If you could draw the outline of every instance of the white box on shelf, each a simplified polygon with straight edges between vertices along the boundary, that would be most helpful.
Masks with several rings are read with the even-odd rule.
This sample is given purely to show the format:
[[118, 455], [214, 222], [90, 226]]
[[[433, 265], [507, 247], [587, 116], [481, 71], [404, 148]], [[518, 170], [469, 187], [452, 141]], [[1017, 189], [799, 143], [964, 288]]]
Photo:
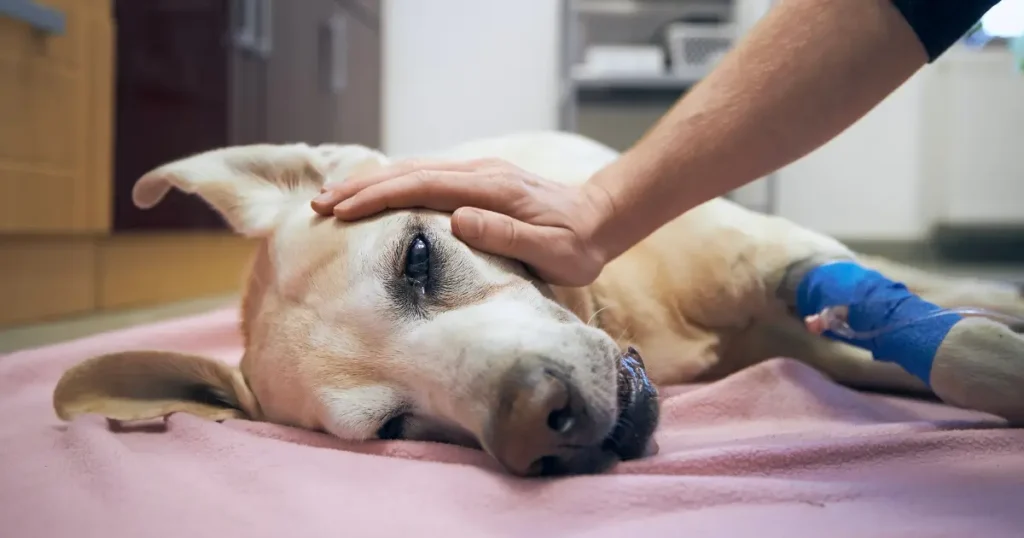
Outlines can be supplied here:
[[736, 38], [735, 25], [729, 24], [672, 23], [666, 30], [666, 39], [672, 73], [679, 77], [700, 79], [709, 72], [728, 51], [732, 46]]
[[624, 76], [628, 75], [651, 76], [661, 75], [665, 73], [665, 57], [664, 52], [660, 47], [652, 45], [618, 45], [603, 44], [588, 46], [584, 53], [583, 70], [591, 75]]

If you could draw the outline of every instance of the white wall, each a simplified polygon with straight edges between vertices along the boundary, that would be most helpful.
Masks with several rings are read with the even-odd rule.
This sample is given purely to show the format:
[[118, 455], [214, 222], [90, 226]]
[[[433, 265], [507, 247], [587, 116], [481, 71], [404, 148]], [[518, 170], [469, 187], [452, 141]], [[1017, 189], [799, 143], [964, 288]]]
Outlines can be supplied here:
[[1016, 72], [1008, 50], [1002, 49], [986, 49], [982, 51], [955, 50], [936, 67], [934, 90], [929, 96], [926, 138], [934, 144], [934, 159], [927, 174], [929, 190], [933, 195], [928, 198], [929, 215], [934, 221], [954, 225], [1024, 225], [1024, 129], [1024, 73]]
[[741, 35], [746, 34], [771, 8], [776, 0], [733, 0], [733, 16], [737, 31]]
[[1010, 52], [1005, 49], [968, 50], [958, 45], [933, 65], [925, 68], [854, 126], [828, 144], [778, 173], [777, 213], [807, 226], [844, 239], [875, 240], [916, 240], [925, 238], [936, 222], [972, 224], [1024, 222], [1024, 160], [1020, 156], [1024, 142], [1024, 75], [1015, 72]]
[[777, 173], [777, 214], [820, 231], [846, 239], [912, 240], [923, 237], [928, 229], [922, 197], [924, 191], [923, 163], [926, 158], [921, 138], [927, 73], [919, 73], [862, 119], [832, 141]]
[[561, 40], [561, 8], [558, 0], [384, 0], [383, 87], [383, 149], [396, 156], [438, 149], [476, 137], [506, 134], [513, 131], [558, 128], [559, 65]]
[[[925, 68], [853, 127], [823, 147], [776, 174], [776, 212], [801, 224], [846, 239], [873, 240], [917, 240], [926, 238], [934, 224], [1024, 223], [1024, 159], [1017, 157], [1024, 145], [1024, 76], [1013, 72], [1010, 51], [994, 48], [977, 51], [956, 45], [934, 64]], [[985, 16], [990, 32], [998, 26], [1010, 35], [1020, 32], [1018, 12], [1024, 0], [1006, 1]], [[735, 0], [736, 17], [745, 31], [767, 11], [773, 0]], [[768, 194], [763, 180], [734, 192], [737, 199], [757, 208]]]

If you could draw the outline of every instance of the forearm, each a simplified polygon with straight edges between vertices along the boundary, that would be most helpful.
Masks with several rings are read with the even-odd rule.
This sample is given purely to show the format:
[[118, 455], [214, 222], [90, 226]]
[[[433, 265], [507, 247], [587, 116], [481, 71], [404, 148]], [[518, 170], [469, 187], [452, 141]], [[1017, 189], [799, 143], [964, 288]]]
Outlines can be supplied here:
[[595, 232], [595, 239], [612, 259], [671, 219], [700, 204], [765, 175], [800, 158], [853, 124], [929, 60], [915, 33], [889, 0], [782, 0], [769, 13], [708, 77], [693, 88], [661, 121], [617, 161], [597, 174], [586, 186], [606, 200], [609, 211]]

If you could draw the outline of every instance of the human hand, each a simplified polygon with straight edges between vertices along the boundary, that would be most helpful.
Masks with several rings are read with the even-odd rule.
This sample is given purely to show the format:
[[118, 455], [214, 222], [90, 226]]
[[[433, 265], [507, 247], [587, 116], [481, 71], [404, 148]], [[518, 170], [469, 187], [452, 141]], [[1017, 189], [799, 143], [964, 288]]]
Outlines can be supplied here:
[[608, 260], [594, 235], [602, 219], [611, 213], [612, 203], [606, 191], [588, 184], [581, 186], [565, 185], [543, 179], [503, 160], [484, 159], [463, 162], [425, 161], [401, 162], [369, 174], [353, 176], [339, 183], [325, 185], [321, 193], [311, 204], [315, 211], [326, 216], [333, 215], [347, 221], [363, 218], [387, 209], [422, 207], [440, 211], [453, 211], [451, 225], [454, 235], [473, 248], [522, 261], [541, 278], [555, 285], [584, 286], [595, 280]]

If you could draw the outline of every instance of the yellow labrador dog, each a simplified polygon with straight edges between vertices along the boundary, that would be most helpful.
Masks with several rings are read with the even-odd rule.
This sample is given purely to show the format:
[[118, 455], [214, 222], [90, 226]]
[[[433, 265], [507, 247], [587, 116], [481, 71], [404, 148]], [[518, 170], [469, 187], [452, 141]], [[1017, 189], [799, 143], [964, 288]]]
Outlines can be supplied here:
[[[527, 475], [599, 472], [618, 461], [650, 454], [658, 413], [656, 385], [715, 379], [767, 358], [785, 355], [807, 362], [843, 384], [869, 388], [935, 392], [949, 402], [1020, 418], [1024, 412], [1024, 340], [1002, 324], [976, 318], [957, 323], [937, 353], [929, 387], [894, 364], [877, 361], [860, 349], [813, 334], [792, 311], [792, 295], [802, 272], [826, 260], [851, 258], [901, 280], [926, 299], [945, 306], [974, 305], [1024, 315], [1024, 304], [1017, 290], [999, 284], [945, 278], [854, 253], [835, 240], [776, 217], [753, 213], [724, 199], [712, 201], [676, 219], [606, 267], [594, 285], [577, 289], [553, 287], [536, 280], [517, 262], [476, 252], [451, 236], [449, 215], [425, 211], [395, 211], [352, 224], [315, 215], [309, 205], [323, 183], [389, 162], [382, 153], [360, 146], [294, 144], [230, 147], [192, 156], [160, 167], [138, 180], [133, 197], [139, 208], [153, 207], [173, 187], [206, 199], [238, 233], [260, 239], [240, 313], [246, 348], [239, 369], [207, 358], [162, 351], [132, 351], [93, 358], [68, 370], [54, 391], [54, 406], [61, 419], [94, 412], [119, 421], [143, 420], [183, 411], [214, 419], [245, 418], [325, 431], [351, 441], [380, 438], [440, 441], [482, 447], [512, 473]], [[573, 133], [541, 132], [477, 140], [433, 156], [450, 159], [499, 158], [553, 180], [580, 183], [618, 156], [612, 149]]]

